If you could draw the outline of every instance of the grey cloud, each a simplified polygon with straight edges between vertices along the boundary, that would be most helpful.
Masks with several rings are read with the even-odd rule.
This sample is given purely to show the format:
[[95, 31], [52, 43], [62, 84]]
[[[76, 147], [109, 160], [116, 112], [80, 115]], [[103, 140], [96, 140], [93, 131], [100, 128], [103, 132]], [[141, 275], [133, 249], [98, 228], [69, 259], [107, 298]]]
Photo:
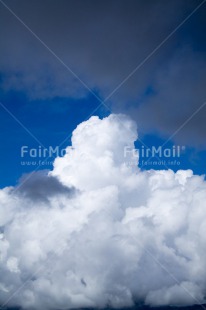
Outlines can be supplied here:
[[[29, 1], [31, 2], [21, 1], [21, 6], [14, 1], [5, 2], [42, 40], [46, 44], [74, 71], [93, 88], [99, 88], [100, 92], [105, 96], [128, 75], [141, 60], [155, 48], [176, 25], [190, 8], [194, 7], [193, 0], [187, 3], [176, 1], [171, 2], [155, 1], [103, 1], [63, 1], [59, 4], [55, 1]], [[8, 12], [6, 8], [2, 8], [1, 18], [2, 28], [1, 36], [3, 49], [1, 66], [5, 69], [7, 74], [4, 79], [4, 87], [14, 87], [27, 90], [32, 97], [48, 97], [58, 95], [67, 96], [78, 95], [73, 89], [78, 88], [82, 89], [82, 85], [76, 83], [72, 76], [41, 44], [17, 19]], [[136, 95], [139, 90], [145, 87], [151, 72], [155, 69], [156, 64], [151, 63], [150, 72], [141, 71], [141, 78], [131, 79], [123, 93]]]
[[205, 138], [206, 124], [205, 120], [206, 106], [203, 106], [200, 111], [196, 113], [201, 106], [206, 102], [205, 75], [206, 77], [206, 60], [201, 53], [193, 51], [189, 49], [182, 49], [171, 58], [170, 62], [166, 64], [164, 68], [160, 68], [153, 85], [153, 93], [145, 99], [145, 102], [137, 108], [131, 107], [130, 113], [138, 120], [139, 126], [147, 132], [157, 131], [163, 136], [168, 137], [176, 132], [173, 139], [178, 143], [193, 145], [200, 147], [205, 147]]
[[27, 174], [25, 175], [20, 179], [19, 183], [16, 188], [14, 188], [15, 193], [16, 193], [21, 196], [31, 199], [31, 201], [48, 201], [48, 199], [59, 195], [63, 195], [69, 198], [70, 197], [74, 197], [75, 193], [76, 192], [74, 188], [70, 188], [65, 186], [61, 183], [59, 181], [55, 176], [49, 175], [47, 170], [41, 170], [41, 171], [30, 173], [32, 174]]
[[[103, 99], [107, 97], [123, 79], [149, 55], [201, 2], [195, 0], [165, 1], [161, 0], [155, 1], [147, 0], [131, 1], [95, 1], [91, 0], [65, 1], [20, 1], [21, 5], [15, 1], [11, 0], [5, 2], [39, 37], [42, 41], [92, 89], [97, 91]], [[201, 104], [205, 94], [203, 82], [205, 74], [205, 57], [200, 42], [204, 41], [205, 18], [204, 20], [205, 5], [204, 5], [115, 93], [107, 103], [112, 107], [113, 111], [130, 113], [139, 123], [144, 131], [157, 131], [168, 136], [173, 133], [182, 122]], [[0, 66], [2, 74], [1, 85], [5, 91], [14, 89], [25, 92], [30, 99], [43, 99], [57, 97], [82, 97], [88, 95], [88, 90], [33, 36], [7, 9], [2, 6], [1, 15], [1, 57]], [[204, 140], [205, 122], [202, 112], [187, 127], [177, 138], [185, 143], [196, 144], [205, 144]], [[155, 94], [148, 99], [145, 95], [151, 85]], [[191, 21], [195, 23], [193, 28]]]

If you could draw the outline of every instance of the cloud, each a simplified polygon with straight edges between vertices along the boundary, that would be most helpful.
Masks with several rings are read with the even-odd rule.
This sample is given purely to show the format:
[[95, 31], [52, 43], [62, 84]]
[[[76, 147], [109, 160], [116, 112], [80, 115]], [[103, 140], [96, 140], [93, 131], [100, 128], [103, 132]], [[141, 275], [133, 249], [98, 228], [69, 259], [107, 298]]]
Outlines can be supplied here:
[[63, 185], [54, 177], [50, 175], [48, 175], [48, 171], [46, 170], [42, 170], [28, 175], [25, 175], [21, 178], [18, 186], [16, 192], [20, 194], [20, 196], [23, 196], [32, 200], [32, 201], [41, 200], [49, 201], [49, 198], [55, 196], [62, 195], [67, 196], [68, 194], [68, 197], [74, 194], [75, 193], [75, 189], [73, 188], [69, 188]]
[[173, 139], [178, 143], [196, 146], [197, 147], [205, 147], [205, 125], [204, 118], [206, 109], [204, 105], [199, 112], [199, 108], [205, 103], [206, 95], [205, 89], [203, 85], [206, 72], [206, 60], [204, 55], [198, 51], [194, 51], [189, 47], [182, 47], [175, 52], [169, 61], [160, 67], [153, 80], [151, 93], [145, 99], [144, 104], [140, 104], [138, 107], [134, 105], [130, 107], [127, 112], [131, 114], [138, 122], [139, 125], [144, 132], [153, 132], [154, 128], [158, 131], [160, 135], [167, 137], [171, 135], [184, 124], [183, 128], [177, 132]]
[[[29, 5], [23, 0], [21, 7], [10, 1], [6, 3], [56, 55], [93, 89], [97, 89], [105, 96], [115, 88], [118, 83], [134, 69], [138, 64], [165, 36], [176, 23], [193, 5], [193, 0], [184, 6], [177, 1], [169, 2], [159, 1], [155, 3], [151, 1], [130, 1], [130, 3], [123, 1], [107, 1], [103, 3], [90, 0], [86, 2], [81, 0], [75, 1], [62, 1], [60, 5], [53, 1], [31, 1]], [[85, 88], [66, 69], [4, 6], [1, 12], [1, 27], [7, 29], [6, 34], [2, 29], [0, 38], [2, 45], [0, 67], [2, 74], [2, 86], [5, 90], [14, 89], [26, 92], [31, 99], [45, 99], [57, 96], [75, 97], [86, 94]], [[125, 99], [129, 93], [136, 94], [136, 88], [142, 89], [147, 82], [148, 72], [144, 70], [141, 74], [141, 78], [130, 81], [123, 93]], [[152, 69], [156, 65], [152, 64]]]
[[[106, 1], [102, 2], [90, 0], [62, 1], [58, 4], [54, 1], [30, 1], [29, 6], [26, 0], [21, 1], [20, 7], [13, 0], [5, 2], [57, 56], [95, 92], [104, 99], [161, 43], [202, 1], [197, 0], [179, 1], [150, 1]], [[134, 74], [115, 92], [107, 103], [114, 113], [129, 113], [141, 126], [143, 132], [159, 131], [160, 135], [168, 137], [191, 116], [204, 101], [206, 97], [204, 84], [205, 70], [205, 5], [202, 5]], [[30, 33], [4, 6], [1, 11], [0, 24], [1, 56], [0, 60], [1, 82], [2, 89], [7, 92], [16, 90], [25, 93], [30, 100], [46, 100], [60, 97], [77, 99], [88, 96], [89, 91]], [[184, 127], [175, 138], [179, 143], [205, 147], [205, 133], [204, 109]]]
[[[8, 1], [7, 5], [14, 11], [49, 48], [93, 89], [97, 89], [105, 97], [150, 53], [177, 25], [197, 5], [197, 1], [182, 2], [178, 1], [169, 2], [161, 1], [130, 1], [130, 3], [123, 1], [104, 1], [104, 3], [93, 1], [62, 1], [61, 5], [53, 1], [31, 1], [29, 7], [24, 0], [20, 8], [12, 1]], [[7, 28], [6, 35], [2, 30], [1, 37], [3, 49], [0, 65], [2, 72], [2, 86], [6, 89], [24, 90], [32, 98], [49, 98], [57, 96], [71, 96], [86, 95], [85, 89], [47, 49], [5, 8], [2, 11], [1, 20], [2, 26]], [[170, 39], [166, 47], [155, 55], [155, 62], [151, 58], [148, 65], [132, 78], [119, 90], [120, 94], [119, 98], [123, 102], [129, 98], [136, 98], [147, 87], [153, 73], [159, 71], [159, 61], [167, 59], [168, 48], [174, 48], [175, 40]]]
[[[1, 271], [0, 288], [0, 300], [2, 304], [8, 300], [8, 306], [20, 306], [26, 309], [70, 309], [88, 307], [112, 307], [117, 308], [133, 306], [135, 302], [142, 302], [150, 306], [171, 305], [191, 305], [205, 302], [206, 274], [205, 252], [206, 248], [206, 219], [205, 212], [206, 184], [203, 177], [194, 175], [191, 170], [174, 172], [170, 170], [142, 171], [137, 166], [138, 157], [132, 156], [132, 152], [125, 154], [125, 147], [133, 148], [137, 135], [135, 123], [123, 115], [111, 115], [101, 120], [97, 117], [92, 117], [74, 130], [72, 137], [72, 146], [68, 147], [65, 156], [56, 158], [53, 171], [37, 173], [27, 184], [22, 182], [22, 188], [7, 187], [0, 191], [0, 224], [1, 228], [0, 251], [0, 267]], [[40, 195], [41, 199], [36, 199]]]

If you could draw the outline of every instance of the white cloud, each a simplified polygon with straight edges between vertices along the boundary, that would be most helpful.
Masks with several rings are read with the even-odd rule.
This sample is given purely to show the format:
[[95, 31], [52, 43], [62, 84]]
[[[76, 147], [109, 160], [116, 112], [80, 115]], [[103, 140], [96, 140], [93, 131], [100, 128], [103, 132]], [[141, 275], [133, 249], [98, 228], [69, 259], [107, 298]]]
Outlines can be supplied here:
[[[68, 147], [66, 155], [55, 160], [53, 171], [48, 173], [42, 172], [33, 175], [28, 183], [19, 189], [5, 188], [0, 191], [0, 221], [1, 225], [0, 250], [0, 301], [4, 304], [17, 289], [19, 291], [7, 302], [10, 306], [19, 305], [26, 309], [58, 309], [87, 307], [105, 307], [109, 305], [117, 308], [133, 305], [135, 301], [142, 301], [150, 305], [188, 305], [205, 302], [206, 272], [205, 252], [206, 248], [206, 214], [205, 210], [206, 184], [203, 177], [196, 176], [190, 171], [142, 171], [135, 165], [137, 159], [129, 153], [125, 158], [124, 146], [134, 147], [133, 143], [137, 136], [135, 123], [123, 116], [112, 115], [101, 120], [97, 117], [93, 117], [78, 126], [72, 136], [72, 147]], [[132, 167], [125, 163], [133, 161]]]

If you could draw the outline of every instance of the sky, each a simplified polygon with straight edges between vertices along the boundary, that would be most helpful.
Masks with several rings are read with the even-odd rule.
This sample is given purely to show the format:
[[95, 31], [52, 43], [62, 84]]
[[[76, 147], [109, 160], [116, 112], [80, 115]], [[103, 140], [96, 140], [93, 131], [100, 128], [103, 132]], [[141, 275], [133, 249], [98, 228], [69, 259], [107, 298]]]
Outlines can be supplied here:
[[[205, 283], [201, 274], [205, 268], [202, 254], [205, 247], [205, 207], [201, 201], [205, 201], [206, 115], [206, 44], [205, 40], [206, 24], [206, 1], [194, 0], [115, 0], [97, 1], [91, 0], [33, 1], [0, 0], [0, 202], [0, 227], [2, 251], [0, 290], [0, 302], [10, 307], [20, 306], [26, 309], [49, 309], [55, 305], [56, 309], [91, 307], [130, 307], [142, 302], [147, 306], [187, 306], [205, 302]], [[143, 248], [149, 249], [150, 257], [158, 260], [159, 267], [133, 242], [143, 234]], [[44, 242], [44, 238], [52, 233], [54, 222], [60, 235], [51, 238], [51, 243]], [[11, 294], [23, 285], [27, 276], [30, 283], [10, 300]], [[57, 262], [56, 270], [46, 263], [51, 254]], [[32, 276], [42, 263], [43, 267], [42, 277]], [[109, 264], [108, 272], [103, 280], [100, 276], [100, 269], [105, 270]], [[113, 218], [105, 216], [106, 203]], [[64, 248], [57, 253], [52, 250], [58, 244]], [[92, 237], [92, 226], [101, 246]], [[169, 273], [165, 276], [160, 267], [165, 265]], [[59, 292], [61, 285], [72, 289]], [[48, 218], [52, 219], [47, 228], [43, 226]], [[110, 264], [110, 255], [117, 264]], [[125, 270], [125, 274], [118, 274], [119, 269]], [[151, 282], [151, 276], [159, 280]], [[52, 284], [58, 275], [56, 285]], [[70, 250], [75, 254], [70, 257]]]
[[[1, 58], [0, 62], [1, 108], [1, 138], [3, 149], [1, 153], [1, 175], [0, 182], [2, 186], [13, 184], [19, 179], [22, 173], [34, 170], [29, 167], [21, 167], [21, 146], [26, 144], [30, 148], [39, 146], [40, 144], [56, 146], [69, 136], [78, 124], [93, 115], [103, 117], [111, 113], [121, 113], [129, 115], [138, 123], [139, 137], [150, 149], [153, 145], [160, 145], [169, 140], [166, 146], [179, 145], [186, 148], [180, 159], [181, 168], [191, 168], [198, 174], [204, 174], [206, 149], [205, 140], [205, 43], [205, 5], [200, 1], [187, 1], [183, 0], [173, 1], [61, 1], [61, 5], [55, 1], [21, 1], [21, 6], [15, 1], [7, 1], [1, 4]], [[170, 165], [171, 169], [176, 170], [180, 167]], [[31, 133], [25, 132], [24, 125]], [[19, 123], [13, 118], [12, 114], [18, 119]]]

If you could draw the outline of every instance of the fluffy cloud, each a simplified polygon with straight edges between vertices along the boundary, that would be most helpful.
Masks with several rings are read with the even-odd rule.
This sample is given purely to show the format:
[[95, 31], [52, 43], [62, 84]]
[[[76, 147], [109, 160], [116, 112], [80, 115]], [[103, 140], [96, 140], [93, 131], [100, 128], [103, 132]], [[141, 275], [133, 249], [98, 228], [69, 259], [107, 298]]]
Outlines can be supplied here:
[[8, 187], [0, 190], [0, 225], [1, 229], [0, 248], [0, 267], [1, 271], [0, 286], [0, 303], [12, 306], [20, 306], [26, 309], [63, 309], [89, 307], [105, 307], [109, 306], [117, 308], [134, 305], [135, 302], [143, 302], [148, 305], [190, 305], [205, 302], [206, 276], [206, 264], [204, 256], [206, 249], [206, 217], [205, 213], [206, 185], [203, 177], [193, 175], [191, 170], [174, 172], [170, 170], [151, 171], [141, 171], [137, 165], [138, 158], [129, 153], [125, 154], [125, 147], [134, 148], [134, 142], [137, 138], [136, 125], [129, 119], [120, 115], [112, 115], [101, 120], [97, 117], [93, 117], [78, 126], [72, 137], [72, 146], [67, 148], [66, 156], [55, 159], [53, 171], [34, 173], [28, 182], [21, 181], [18, 188]]

